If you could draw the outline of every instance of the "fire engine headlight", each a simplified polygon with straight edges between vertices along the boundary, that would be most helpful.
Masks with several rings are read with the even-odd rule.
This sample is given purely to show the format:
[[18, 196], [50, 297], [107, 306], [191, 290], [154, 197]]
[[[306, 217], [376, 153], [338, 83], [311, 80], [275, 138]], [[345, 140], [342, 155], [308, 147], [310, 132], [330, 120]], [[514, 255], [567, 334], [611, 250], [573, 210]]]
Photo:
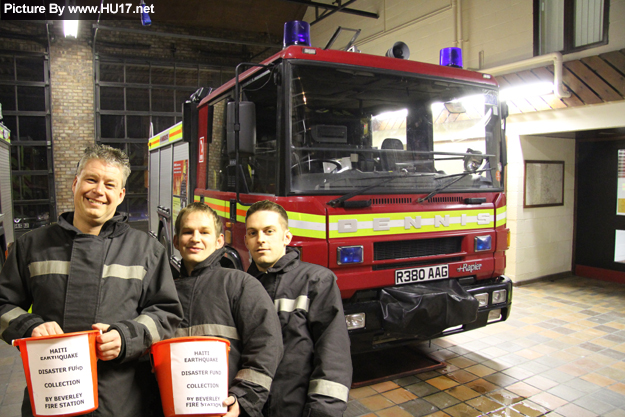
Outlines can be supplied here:
[[488, 293], [480, 293], [482, 294], [478, 294], [474, 295], [474, 297], [479, 303], [479, 307], [483, 307], [488, 305]]
[[503, 289], [504, 290], [497, 290], [493, 292], [492, 299], [492, 303], [494, 304], [503, 303], [506, 301], [507, 295], [507, 290]]
[[338, 247], [337, 262], [340, 266], [342, 264], [359, 263], [363, 263], [363, 246], [348, 246], [346, 247]]
[[475, 251], [477, 252], [490, 250], [492, 246], [492, 239], [490, 235], [486, 235], [488, 236], [479, 236], [475, 237]]
[[346, 315], [345, 317], [348, 330], [358, 329], [366, 327], [365, 326], [365, 313], [356, 313], [358, 314], [354, 314]]

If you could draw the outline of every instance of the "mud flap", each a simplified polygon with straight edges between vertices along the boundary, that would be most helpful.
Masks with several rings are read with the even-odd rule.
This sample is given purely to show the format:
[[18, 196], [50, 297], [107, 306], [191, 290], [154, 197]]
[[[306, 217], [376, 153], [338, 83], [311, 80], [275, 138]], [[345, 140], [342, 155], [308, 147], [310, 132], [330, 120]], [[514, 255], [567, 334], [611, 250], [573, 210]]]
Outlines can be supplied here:
[[467, 293], [455, 279], [449, 279], [430, 282], [426, 284], [413, 284], [383, 288], [380, 295], [380, 303], [382, 310], [383, 326], [387, 334], [396, 337], [413, 337], [426, 338], [436, 335], [447, 328], [476, 321], [479, 303], [474, 297]]

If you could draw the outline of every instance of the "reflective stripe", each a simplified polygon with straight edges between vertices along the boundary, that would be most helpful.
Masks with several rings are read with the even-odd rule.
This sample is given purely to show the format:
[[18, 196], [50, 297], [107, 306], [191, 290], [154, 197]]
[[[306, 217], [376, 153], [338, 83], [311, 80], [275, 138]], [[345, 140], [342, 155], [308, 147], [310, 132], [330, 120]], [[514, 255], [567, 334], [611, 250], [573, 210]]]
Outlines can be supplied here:
[[318, 394], [338, 399], [342, 401], [347, 402], [349, 393], [349, 388], [339, 383], [334, 382], [321, 379], [311, 380], [309, 386], [308, 394]]
[[0, 336], [8, 328], [11, 321], [16, 318], [22, 315], [28, 313], [20, 307], [17, 307], [4, 314], [0, 317]]
[[194, 196], [194, 202], [200, 202], [201, 200], [201, 196], [195, 195]]
[[270, 390], [272, 382], [272, 378], [266, 375], [251, 369], [241, 369], [236, 374], [235, 378], [241, 380], [248, 381], [261, 386], [268, 391]]
[[148, 147], [150, 151], [157, 148], [182, 139], [182, 122], [180, 122], [148, 139]]
[[502, 206], [504, 207], [497, 208], [496, 211], [496, 227], [498, 227], [506, 224], [507, 222], [507, 206]]
[[[326, 216], [320, 215], [288, 211], [287, 212], [289, 219], [289, 229], [294, 236], [298, 236], [311, 238], [326, 239], [327, 235], [326, 230]], [[205, 197], [204, 202], [214, 210], [221, 216], [226, 218], [230, 218], [230, 202], [214, 198]], [[245, 222], [245, 217], [249, 207], [238, 204], [236, 214], [238, 222]]]
[[62, 261], [42, 261], [38, 262], [34, 262], [28, 265], [29, 271], [31, 277], [42, 275], [53, 274], [58, 274], [69, 275], [70, 267], [70, 262]]
[[289, 229], [294, 236], [298, 236], [323, 239], [326, 239], [326, 220], [324, 215], [316, 215], [289, 211], [287, 212], [289, 220], [288, 223]]
[[246, 214], [249, 207], [248, 206], [244, 206], [237, 203], [237, 214], [236, 212], [237, 221], [244, 223], [245, 221]]
[[176, 330], [175, 337], [196, 336], [206, 336], [208, 335], [218, 337], [223, 337], [235, 340], [239, 340], [238, 330], [235, 327], [217, 324], [201, 324], [188, 327], [189, 328], [180, 328]]
[[152, 343], [156, 343], [156, 342], [160, 341], [160, 337], [155, 321], [150, 317], [146, 315], [140, 315], [133, 320], [145, 326], [150, 334], [152, 339]]
[[147, 271], [141, 266], [126, 266], [115, 264], [110, 265], [104, 265], [102, 278], [114, 277], [124, 279], [135, 279], [142, 280], [146, 274]]
[[382, 213], [365, 214], [333, 215], [329, 216], [329, 238], [374, 236], [432, 232], [490, 228], [494, 226], [494, 217], [492, 209], [483, 210], [466, 210], [444, 211], [418, 212]]
[[274, 303], [277, 312], [291, 312], [297, 309], [308, 311], [309, 303], [310, 303], [309, 298], [305, 295], [300, 295], [296, 300], [283, 298], [281, 299], [275, 299]]
[[230, 218], [230, 203], [226, 201], [207, 197], [204, 198], [204, 203], [213, 209], [219, 215], [226, 218]]

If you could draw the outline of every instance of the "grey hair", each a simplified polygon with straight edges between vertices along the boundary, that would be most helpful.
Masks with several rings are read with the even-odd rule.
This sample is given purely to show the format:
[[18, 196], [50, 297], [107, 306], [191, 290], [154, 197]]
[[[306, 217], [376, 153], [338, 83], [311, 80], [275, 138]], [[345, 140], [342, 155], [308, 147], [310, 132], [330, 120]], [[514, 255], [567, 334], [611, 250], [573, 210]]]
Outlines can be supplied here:
[[76, 176], [79, 176], [87, 162], [94, 159], [98, 159], [110, 165], [116, 166], [121, 170], [123, 179], [122, 183], [122, 187], [125, 187], [128, 178], [131, 172], [131, 170], [128, 156], [122, 151], [107, 145], [95, 144], [89, 146], [84, 150], [84, 154], [80, 160], [77, 167]]

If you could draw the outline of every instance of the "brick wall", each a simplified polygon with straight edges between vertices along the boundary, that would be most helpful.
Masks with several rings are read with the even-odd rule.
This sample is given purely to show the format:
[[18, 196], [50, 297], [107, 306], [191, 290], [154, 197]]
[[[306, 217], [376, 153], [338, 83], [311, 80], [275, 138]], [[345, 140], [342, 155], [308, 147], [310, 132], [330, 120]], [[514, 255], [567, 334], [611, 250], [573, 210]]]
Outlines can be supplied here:
[[63, 37], [61, 25], [54, 26], [56, 40], [50, 46], [50, 69], [52, 128], [56, 196], [57, 200], [57, 214], [73, 210], [73, 199], [71, 185], [75, 175], [76, 165], [85, 147], [94, 143], [95, 139], [93, 64], [92, 50], [87, 41], [90, 29], [83, 24], [77, 39]]

